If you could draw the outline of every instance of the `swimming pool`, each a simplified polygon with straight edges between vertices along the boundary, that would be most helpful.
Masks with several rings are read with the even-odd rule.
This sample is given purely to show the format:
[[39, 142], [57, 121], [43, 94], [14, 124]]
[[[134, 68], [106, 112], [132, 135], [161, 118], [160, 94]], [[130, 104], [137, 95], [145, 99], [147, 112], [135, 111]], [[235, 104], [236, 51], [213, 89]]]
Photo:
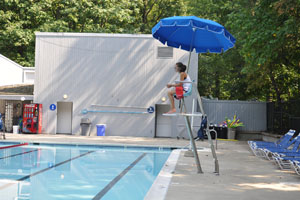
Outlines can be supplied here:
[[[70, 199], [113, 199], [128, 199], [132, 200], [139, 199], [143, 199], [149, 189], [169, 156], [171, 152], [171, 148], [108, 146], [84, 145], [27, 144], [20, 146], [16, 146], [16, 143], [0, 143], [0, 194], [1, 200], [11, 199], [20, 200], [30, 199], [34, 200], [63, 199], [63, 200]], [[10, 148], [6, 147], [13, 146]]]

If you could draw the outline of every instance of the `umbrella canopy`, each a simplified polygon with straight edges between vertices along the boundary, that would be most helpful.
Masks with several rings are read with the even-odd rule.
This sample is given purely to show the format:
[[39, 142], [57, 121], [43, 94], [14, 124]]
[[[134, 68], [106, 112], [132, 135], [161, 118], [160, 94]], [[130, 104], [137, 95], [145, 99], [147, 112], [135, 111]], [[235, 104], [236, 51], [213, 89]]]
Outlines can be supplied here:
[[165, 18], [161, 20], [152, 28], [152, 33], [153, 37], [157, 39], [164, 44], [172, 47], [179, 48], [189, 51], [193, 51], [195, 49], [197, 53], [204, 53], [208, 52], [215, 53], [219, 53], [224, 52], [233, 47], [236, 41], [234, 37], [221, 25], [216, 22], [210, 20], [204, 19], [199, 18], [194, 16], [177, 16], [173, 17]]

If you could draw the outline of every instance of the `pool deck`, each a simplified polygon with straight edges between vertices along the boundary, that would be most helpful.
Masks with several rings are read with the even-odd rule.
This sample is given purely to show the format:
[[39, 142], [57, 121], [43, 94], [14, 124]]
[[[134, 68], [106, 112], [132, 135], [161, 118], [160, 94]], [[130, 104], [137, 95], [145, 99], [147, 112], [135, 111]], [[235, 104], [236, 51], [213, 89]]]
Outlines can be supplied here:
[[[274, 200], [289, 199], [294, 200], [299, 199], [300, 191], [300, 176], [291, 171], [284, 171], [280, 170], [271, 162], [255, 157], [250, 151], [249, 147], [245, 141], [218, 141], [218, 148], [217, 153], [220, 166], [220, 175], [218, 176], [213, 173], [214, 167], [214, 163], [210, 151], [198, 151], [201, 164], [204, 174], [197, 174], [194, 158], [190, 157], [185, 157], [183, 151], [180, 156], [177, 164], [167, 193], [165, 199], [170, 200], [179, 200], [183, 199], [198, 200], [220, 199], [225, 200], [239, 199], [244, 200], [263, 200], [270, 199]], [[181, 140], [165, 138], [118, 137], [109, 136], [103, 137], [72, 136], [64, 135], [44, 135], [6, 134], [8, 141], [13, 141], [51, 143], [84, 144], [139, 145], [143, 146], [178, 147], [183, 147], [189, 144], [189, 140]], [[208, 142], [196, 141], [197, 148], [203, 147], [208, 148], [209, 146]]]

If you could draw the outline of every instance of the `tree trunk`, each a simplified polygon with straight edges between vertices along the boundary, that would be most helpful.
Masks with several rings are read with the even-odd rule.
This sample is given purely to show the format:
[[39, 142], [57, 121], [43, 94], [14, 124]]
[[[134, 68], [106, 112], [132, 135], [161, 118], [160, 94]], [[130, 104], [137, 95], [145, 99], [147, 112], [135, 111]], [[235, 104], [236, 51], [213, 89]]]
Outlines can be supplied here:
[[271, 70], [270, 68], [269, 70], [269, 75], [271, 80], [272, 86], [275, 90], [276, 94], [276, 98], [278, 104], [279, 103], [281, 102], [281, 93], [277, 83], [275, 79], [274, 75]]
[[215, 73], [215, 92], [214, 96], [218, 98], [220, 98], [220, 75], [218, 71]]

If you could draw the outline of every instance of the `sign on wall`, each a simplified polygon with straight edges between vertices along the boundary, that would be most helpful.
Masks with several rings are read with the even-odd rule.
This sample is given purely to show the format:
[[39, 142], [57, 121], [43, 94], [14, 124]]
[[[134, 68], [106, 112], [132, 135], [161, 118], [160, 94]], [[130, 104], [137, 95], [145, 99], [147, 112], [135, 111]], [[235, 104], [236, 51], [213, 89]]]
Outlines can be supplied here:
[[49, 108], [50, 108], [51, 112], [52, 111], [56, 110], [56, 105], [55, 104], [51, 104]]

